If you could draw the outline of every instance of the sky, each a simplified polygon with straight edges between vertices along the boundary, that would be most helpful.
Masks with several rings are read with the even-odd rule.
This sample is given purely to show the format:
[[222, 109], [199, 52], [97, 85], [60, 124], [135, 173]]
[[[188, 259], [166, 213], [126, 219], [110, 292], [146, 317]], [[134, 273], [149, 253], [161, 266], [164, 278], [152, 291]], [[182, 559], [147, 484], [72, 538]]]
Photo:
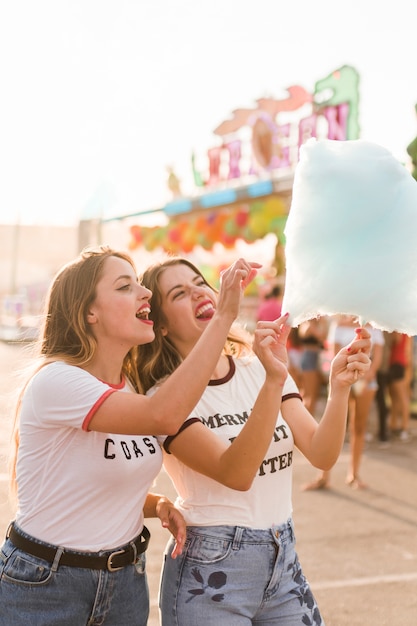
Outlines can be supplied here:
[[361, 138], [386, 146], [400, 161], [407, 163], [406, 147], [417, 134], [417, 77], [415, 49], [415, 23], [408, 0], [387, 0], [378, 4], [372, 0], [286, 0], [55, 0], [0, 0], [0, 223], [74, 225], [98, 210], [106, 218], [159, 208], [168, 201], [167, 168], [173, 166], [185, 194], [193, 193], [191, 154], [203, 155], [218, 141], [212, 131], [238, 107], [254, 107], [256, 99], [266, 96], [284, 98], [286, 86], [298, 84], [313, 92], [315, 82], [343, 64], [353, 65], [360, 74], [360, 116]]

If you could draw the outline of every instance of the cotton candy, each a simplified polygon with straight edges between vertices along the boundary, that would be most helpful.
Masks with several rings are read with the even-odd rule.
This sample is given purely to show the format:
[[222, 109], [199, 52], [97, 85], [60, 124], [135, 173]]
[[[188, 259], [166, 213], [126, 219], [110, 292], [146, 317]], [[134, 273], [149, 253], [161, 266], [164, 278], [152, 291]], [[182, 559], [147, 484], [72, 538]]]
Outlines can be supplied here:
[[321, 315], [348, 314], [358, 316], [362, 322], [387, 331], [395, 330], [411, 335], [417, 335], [417, 182], [400, 162], [384, 147], [362, 140], [341, 141], [309, 139], [301, 148], [300, 159], [295, 172], [292, 201], [285, 231], [286, 280], [282, 310], [290, 313], [291, 326], [298, 326], [301, 322]]

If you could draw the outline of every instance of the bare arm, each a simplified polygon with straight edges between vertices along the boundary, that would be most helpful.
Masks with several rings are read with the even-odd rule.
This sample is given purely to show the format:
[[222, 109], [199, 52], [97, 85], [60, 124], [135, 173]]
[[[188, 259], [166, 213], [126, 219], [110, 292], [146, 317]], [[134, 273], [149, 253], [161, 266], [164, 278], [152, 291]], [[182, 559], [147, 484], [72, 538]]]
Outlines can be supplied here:
[[239, 259], [222, 274], [220, 291], [215, 315], [188, 356], [171, 376], [162, 384], [157, 393], [150, 397], [122, 392], [112, 393], [97, 410], [90, 422], [88, 429], [103, 432], [110, 432], [124, 434], [175, 434], [198, 401], [211, 376], [225, 343], [231, 324], [238, 315], [241, 295], [244, 289], [254, 277], [260, 265]]
[[170, 452], [190, 468], [215, 480], [228, 487], [243, 491], [249, 489], [271, 442], [281, 404], [282, 390], [288, 374], [286, 344], [290, 328], [285, 322], [288, 316], [284, 316], [273, 322], [259, 322], [255, 334], [255, 351], [267, 371], [265, 381], [260, 390], [248, 420], [232, 444], [227, 444], [200, 422], [193, 423], [176, 437], [170, 445]]
[[283, 417], [289, 424], [294, 436], [296, 446], [313, 465], [323, 470], [331, 469], [340, 454], [345, 435], [349, 394], [351, 385], [355, 382], [357, 376], [362, 377], [366, 374], [370, 366], [369, 352], [371, 347], [370, 334], [366, 329], [361, 328], [356, 337], [349, 345], [343, 348], [337, 353], [332, 362], [330, 378], [329, 396], [322, 419], [318, 423], [299, 400], [288, 400], [282, 408]]

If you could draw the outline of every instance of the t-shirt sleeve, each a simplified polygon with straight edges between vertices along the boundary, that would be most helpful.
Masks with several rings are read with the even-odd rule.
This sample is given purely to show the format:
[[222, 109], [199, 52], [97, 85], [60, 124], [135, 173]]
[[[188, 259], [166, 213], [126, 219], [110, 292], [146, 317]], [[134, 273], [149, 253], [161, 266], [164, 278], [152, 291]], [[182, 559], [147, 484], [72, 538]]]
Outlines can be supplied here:
[[88, 425], [98, 407], [104, 402], [106, 398], [116, 390], [93, 376], [81, 368], [61, 362], [55, 362], [42, 368], [33, 378], [29, 384], [23, 399], [23, 403], [29, 402], [31, 406], [30, 416], [37, 425], [44, 427], [66, 426], [88, 430]]
[[295, 394], [299, 394], [299, 390], [294, 380], [290, 374], [288, 374], [287, 378], [284, 385], [282, 395], [283, 399], [286, 395]]
[[[159, 445], [167, 451], [170, 444], [175, 437], [183, 430], [196, 421], [201, 421], [199, 418], [195, 417], [196, 413], [194, 410], [189, 417], [185, 419], [182, 425], [176, 434], [172, 436], [162, 435], [156, 435]], [[164, 379], [159, 382], [149, 389], [146, 393], [147, 396], [153, 396], [158, 390], [162, 383]]]

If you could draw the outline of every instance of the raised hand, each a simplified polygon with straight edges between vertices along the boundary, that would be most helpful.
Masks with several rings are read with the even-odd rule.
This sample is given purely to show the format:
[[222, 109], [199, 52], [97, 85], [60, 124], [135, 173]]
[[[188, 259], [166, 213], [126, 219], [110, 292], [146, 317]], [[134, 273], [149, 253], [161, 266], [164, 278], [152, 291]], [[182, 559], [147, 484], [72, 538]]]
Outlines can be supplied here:
[[343, 386], [350, 386], [360, 378], [362, 378], [370, 368], [371, 362], [370, 358], [371, 342], [371, 336], [368, 330], [364, 326], [356, 329], [356, 336], [350, 343], [339, 351], [332, 361], [330, 372], [330, 383]]
[[254, 262], [249, 262], [242, 258], [236, 261], [228, 268], [221, 272], [220, 281], [220, 289], [217, 304], [217, 310], [218, 314], [230, 314], [234, 319], [238, 316], [241, 298], [244, 291], [257, 274], [257, 269], [262, 268], [261, 264]]
[[288, 336], [291, 330], [291, 326], [287, 324], [289, 315], [288, 313], [273, 321], [264, 321], [258, 322], [255, 332], [253, 347], [256, 354], [262, 363], [268, 376], [273, 376], [279, 378], [283, 383], [288, 375], [288, 365], [287, 342]]

